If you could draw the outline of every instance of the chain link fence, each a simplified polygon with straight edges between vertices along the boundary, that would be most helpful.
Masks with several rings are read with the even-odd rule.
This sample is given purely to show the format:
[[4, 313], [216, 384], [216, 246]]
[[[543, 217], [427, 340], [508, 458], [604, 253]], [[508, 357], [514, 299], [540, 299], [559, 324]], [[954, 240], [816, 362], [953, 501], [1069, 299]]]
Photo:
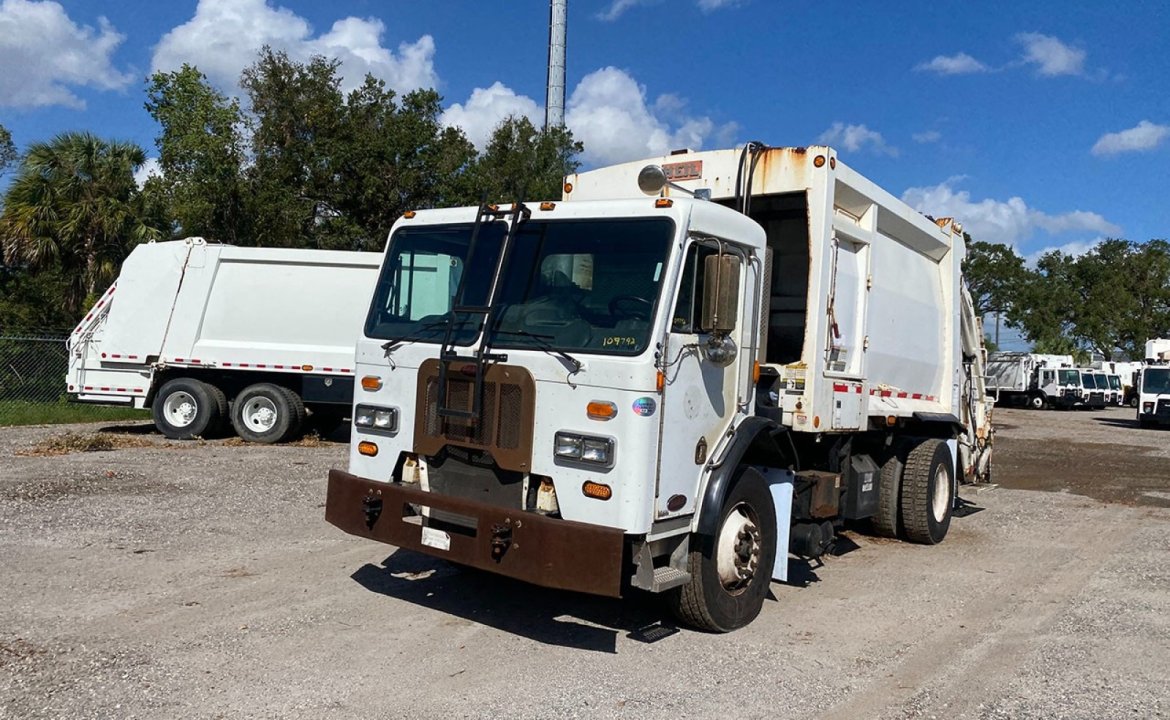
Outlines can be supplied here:
[[66, 392], [65, 378], [68, 364], [67, 331], [34, 336], [0, 335], [0, 426], [85, 422], [128, 419], [148, 419], [148, 413], [131, 409], [69, 402]]

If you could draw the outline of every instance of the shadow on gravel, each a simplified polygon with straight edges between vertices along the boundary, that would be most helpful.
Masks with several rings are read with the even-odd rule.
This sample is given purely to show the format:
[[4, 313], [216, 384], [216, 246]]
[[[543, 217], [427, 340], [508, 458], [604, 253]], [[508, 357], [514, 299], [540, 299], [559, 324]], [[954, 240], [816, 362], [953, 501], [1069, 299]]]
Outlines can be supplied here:
[[664, 619], [667, 612], [658, 599], [648, 594], [636, 593], [620, 600], [541, 588], [490, 573], [459, 567], [438, 559], [404, 550], [397, 550], [383, 561], [381, 566], [367, 564], [353, 573], [352, 578], [368, 590], [469, 621], [478, 623], [546, 644], [596, 652], [615, 653], [618, 632], [640, 642], [655, 642], [676, 633], [678, 629]]
[[148, 422], [146, 423], [124, 424], [106, 426], [99, 429], [98, 432], [115, 434], [132, 435], [145, 435], [158, 434], [153, 423]]
[[1097, 423], [1113, 427], [1119, 427], [1135, 429], [1140, 427], [1136, 419], [1120, 419], [1100, 416], [1092, 418]]

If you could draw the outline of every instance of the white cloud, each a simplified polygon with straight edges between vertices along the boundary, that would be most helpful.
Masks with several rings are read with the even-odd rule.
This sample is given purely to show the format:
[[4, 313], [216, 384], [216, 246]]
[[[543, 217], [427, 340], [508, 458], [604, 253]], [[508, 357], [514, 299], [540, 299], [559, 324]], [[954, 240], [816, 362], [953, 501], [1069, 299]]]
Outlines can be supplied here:
[[681, 147], [700, 149], [711, 135], [722, 140], [735, 131], [733, 123], [719, 126], [708, 117], [694, 117], [685, 114], [682, 100], [672, 95], [661, 97], [652, 105], [647, 104], [645, 89], [627, 73], [614, 67], [605, 67], [584, 77], [569, 98], [565, 123], [585, 146], [583, 160], [586, 164], [601, 165], [627, 161], [662, 154]]
[[[596, 19], [607, 22], [615, 21], [627, 11], [635, 7], [656, 4], [662, 0], [612, 0], [607, 8], [595, 14]], [[739, 5], [742, 0], [696, 0], [695, 4], [702, 13], [710, 13], [720, 9]]]
[[288, 9], [272, 5], [266, 0], [200, 0], [191, 19], [167, 32], [155, 47], [151, 70], [174, 70], [187, 63], [197, 66], [214, 84], [228, 92], [237, 93], [240, 72], [254, 62], [260, 49], [266, 45], [288, 54], [292, 60], [304, 62], [314, 55], [334, 57], [341, 61], [342, 88], [347, 91], [360, 85], [369, 72], [400, 93], [424, 87], [436, 87], [438, 80], [433, 64], [435, 45], [432, 36], [424, 35], [414, 42], [400, 44], [396, 53], [381, 44], [386, 25], [376, 18], [347, 17], [336, 21], [326, 33], [315, 36], [309, 22]]
[[1024, 258], [1027, 265], [1034, 268], [1037, 262], [1042, 256], [1051, 252], [1059, 252], [1067, 256], [1077, 257], [1085, 254], [1093, 250], [1105, 240], [1102, 236], [1087, 240], [1079, 240], [1057, 245], [1048, 245], [1034, 252], [1027, 254]]
[[1005, 201], [991, 199], [973, 200], [968, 191], [955, 189], [963, 177], [953, 177], [936, 186], [910, 188], [903, 193], [902, 199], [917, 210], [935, 217], [953, 217], [961, 222], [975, 240], [1004, 243], [1016, 247], [1031, 238], [1037, 229], [1053, 235], [1078, 232], [1109, 236], [1121, 235], [1122, 229], [1096, 213], [1078, 210], [1054, 215], [1032, 208], [1020, 197], [1012, 197]]
[[1139, 152], [1154, 149], [1170, 135], [1170, 125], [1162, 125], [1153, 123], [1147, 120], [1143, 120], [1135, 127], [1113, 133], [1107, 133], [1101, 136], [1092, 147], [1091, 154], [1099, 156], [1110, 156], [1125, 152]]
[[159, 163], [159, 159], [155, 157], [148, 157], [144, 163], [133, 174], [134, 179], [139, 188], [143, 187], [149, 177], [162, 177], [163, 175]]
[[132, 74], [119, 72], [112, 64], [112, 55], [124, 39], [103, 16], [97, 29], [75, 24], [60, 4], [52, 1], [4, 0], [0, 4], [0, 69], [0, 107], [37, 107], [59, 105], [80, 109], [85, 107], [84, 101], [72, 92], [74, 88], [89, 87], [105, 90], [122, 89], [134, 80]]
[[836, 122], [818, 137], [818, 142], [841, 147], [851, 152], [856, 152], [866, 148], [876, 153], [895, 157], [899, 154], [897, 148], [888, 145], [880, 133], [869, 129], [866, 125], [847, 125], [840, 122]]
[[929, 144], [938, 142], [941, 138], [941, 133], [935, 130], [930, 130], [919, 133], [912, 134], [912, 139], [916, 142], [922, 144]]
[[543, 123], [543, 108], [536, 102], [527, 96], [519, 95], [498, 81], [488, 88], [475, 88], [465, 104], [455, 103], [442, 114], [441, 121], [444, 126], [460, 126], [468, 138], [478, 148], [483, 149], [493, 129], [502, 121], [511, 116], [525, 116], [538, 127]]
[[928, 62], [920, 63], [914, 70], [932, 72], [943, 75], [968, 74], [973, 73], [986, 72], [990, 69], [984, 64], [968, 54], [961, 52], [951, 56], [938, 55]]
[[1039, 74], [1043, 76], [1076, 75], [1084, 75], [1085, 51], [1068, 45], [1054, 37], [1036, 33], [1022, 33], [1015, 36], [1016, 41], [1024, 46], [1023, 62], [1035, 65]]

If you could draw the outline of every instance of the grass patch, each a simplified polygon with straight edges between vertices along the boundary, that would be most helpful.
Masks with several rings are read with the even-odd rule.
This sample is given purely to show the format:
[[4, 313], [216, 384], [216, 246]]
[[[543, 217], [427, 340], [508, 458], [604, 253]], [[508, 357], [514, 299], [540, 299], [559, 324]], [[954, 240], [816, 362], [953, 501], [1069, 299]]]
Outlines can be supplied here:
[[82, 452], [99, 452], [127, 448], [154, 447], [156, 444], [142, 437], [104, 433], [96, 433], [92, 434], [68, 432], [60, 435], [53, 436], [31, 448], [17, 451], [15, 455], [42, 457], [56, 456]]
[[0, 426], [13, 426], [130, 420], [151, 420], [150, 411], [123, 407], [115, 407], [62, 402], [52, 403], [40, 403], [4, 400], [0, 400]]

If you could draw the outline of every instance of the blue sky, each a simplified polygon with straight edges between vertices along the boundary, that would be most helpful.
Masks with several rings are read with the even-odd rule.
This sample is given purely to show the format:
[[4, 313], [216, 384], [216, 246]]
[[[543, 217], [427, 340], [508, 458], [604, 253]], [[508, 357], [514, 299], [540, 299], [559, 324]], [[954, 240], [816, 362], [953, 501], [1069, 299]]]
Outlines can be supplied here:
[[[783, 2], [776, 0], [569, 0], [567, 123], [587, 145], [586, 167], [651, 156], [676, 147], [720, 148], [755, 139], [774, 145], [833, 144], [845, 161], [926, 213], [957, 216], [977, 239], [1011, 243], [1026, 257], [1054, 247], [1080, 253], [1108, 235], [1139, 241], [1170, 234], [1170, 2], [1097, 3]], [[137, 141], [153, 153], [157, 128], [143, 109], [145, 77], [154, 69], [195, 63], [228, 93], [261, 44], [268, 43], [301, 59], [317, 52], [338, 55], [349, 83], [372, 71], [400, 90], [433, 85], [445, 96], [446, 120], [479, 141], [502, 116], [517, 112], [543, 119], [548, 4], [543, 0], [334, 0], [189, 0], [102, 2], [91, 0], [0, 0], [0, 120], [20, 146], [66, 130], [87, 129], [108, 137]]]

